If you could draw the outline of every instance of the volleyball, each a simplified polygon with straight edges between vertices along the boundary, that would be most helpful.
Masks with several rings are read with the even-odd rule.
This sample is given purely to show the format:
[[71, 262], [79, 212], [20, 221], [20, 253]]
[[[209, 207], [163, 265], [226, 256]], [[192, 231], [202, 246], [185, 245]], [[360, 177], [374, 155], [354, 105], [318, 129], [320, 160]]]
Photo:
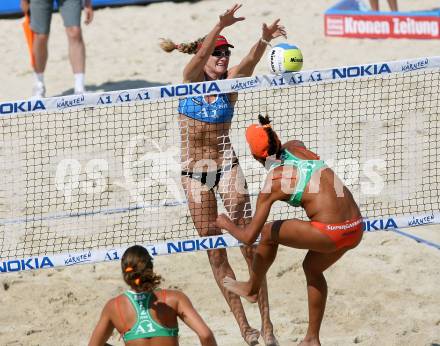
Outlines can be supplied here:
[[269, 68], [272, 74], [278, 74], [288, 72], [296, 72], [301, 70], [303, 63], [303, 56], [301, 50], [297, 46], [290, 44], [285, 43], [281, 43], [273, 47], [269, 52], [268, 56]]

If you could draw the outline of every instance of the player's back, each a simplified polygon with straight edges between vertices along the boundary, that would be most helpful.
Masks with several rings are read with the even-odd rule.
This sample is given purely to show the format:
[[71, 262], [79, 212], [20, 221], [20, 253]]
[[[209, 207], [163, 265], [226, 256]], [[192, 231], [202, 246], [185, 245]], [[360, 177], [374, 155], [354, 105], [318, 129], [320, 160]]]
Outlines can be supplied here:
[[125, 343], [129, 346], [173, 346], [178, 345], [178, 330], [177, 313], [178, 297], [174, 291], [166, 290], [157, 290], [152, 292], [139, 292], [127, 291], [123, 294], [113, 299], [114, 313], [112, 313], [112, 321], [115, 327], [122, 332]]

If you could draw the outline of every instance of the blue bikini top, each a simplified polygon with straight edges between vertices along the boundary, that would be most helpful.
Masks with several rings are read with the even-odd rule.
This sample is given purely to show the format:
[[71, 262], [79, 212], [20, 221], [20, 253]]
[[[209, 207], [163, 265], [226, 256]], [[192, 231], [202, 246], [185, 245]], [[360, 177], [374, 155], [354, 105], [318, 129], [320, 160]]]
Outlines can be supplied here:
[[[231, 122], [234, 113], [234, 109], [227, 94], [217, 94], [214, 102], [210, 103], [206, 101], [204, 96], [200, 96], [184, 98], [179, 100], [178, 112], [181, 114], [200, 121], [210, 123], [226, 123]], [[226, 72], [220, 79], [227, 79], [227, 73]], [[205, 73], [205, 80], [209, 79]]]
[[179, 113], [189, 117], [203, 122], [214, 123], [222, 123], [231, 122], [234, 113], [234, 109], [227, 94], [217, 94], [215, 102], [209, 103], [206, 101], [204, 96], [191, 97], [182, 99], [179, 100], [179, 104], [178, 111]]

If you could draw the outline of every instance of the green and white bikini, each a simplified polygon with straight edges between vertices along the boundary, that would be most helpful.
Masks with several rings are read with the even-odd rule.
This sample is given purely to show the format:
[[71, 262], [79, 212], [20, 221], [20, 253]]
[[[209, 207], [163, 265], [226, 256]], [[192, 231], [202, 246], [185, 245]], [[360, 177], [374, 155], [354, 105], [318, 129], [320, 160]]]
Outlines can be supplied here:
[[128, 298], [135, 310], [137, 318], [135, 323], [132, 328], [123, 334], [123, 341], [129, 341], [143, 338], [164, 337], [174, 337], [178, 336], [178, 327], [174, 328], [168, 328], [161, 325], [156, 321], [154, 320], [149, 311], [149, 306], [151, 298], [154, 294], [153, 292], [147, 293], [136, 293], [131, 291], [127, 291], [123, 293]]
[[275, 163], [271, 165], [269, 171], [281, 166], [289, 166], [294, 167], [298, 170], [299, 178], [296, 183], [295, 189], [287, 203], [291, 205], [296, 207], [301, 205], [302, 196], [313, 174], [320, 169], [327, 166], [323, 160], [307, 160], [301, 159], [296, 156], [290, 152], [286, 149], [282, 149], [280, 157], [281, 161]]

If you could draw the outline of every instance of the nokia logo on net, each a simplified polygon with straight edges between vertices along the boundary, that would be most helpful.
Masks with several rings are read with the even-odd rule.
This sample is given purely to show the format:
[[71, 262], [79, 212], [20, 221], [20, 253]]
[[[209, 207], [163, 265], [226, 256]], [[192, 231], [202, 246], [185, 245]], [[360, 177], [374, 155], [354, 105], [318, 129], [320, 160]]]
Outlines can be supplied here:
[[34, 258], [11, 260], [3, 262], [0, 262], [0, 272], [15, 272], [29, 270], [47, 268], [54, 267], [54, 265], [49, 257], [45, 257], [40, 258], [36, 257]]
[[218, 93], [221, 91], [219, 87], [216, 82], [212, 82], [208, 84], [203, 83], [193, 84], [183, 84], [175, 86], [163, 87], [160, 88], [160, 98], [179, 96], [178, 97], [204, 94], [214, 92]]
[[167, 243], [167, 250], [168, 254], [184, 252], [189, 252], [201, 250], [207, 250], [227, 247], [227, 243], [223, 237], [216, 238], [210, 238], [189, 240], [173, 242]]
[[394, 219], [392, 218], [388, 218], [390, 219], [382, 219], [364, 220], [362, 224], [363, 224], [363, 230], [366, 231], [375, 231], [386, 230], [390, 228], [398, 228], [396, 223]]
[[25, 101], [19, 102], [5, 103], [1, 103], [0, 106], [0, 114], [22, 113], [29, 112], [37, 111], [41, 110], [45, 110], [46, 108], [44, 104], [41, 100], [37, 100], [35, 101]]
[[368, 76], [381, 74], [386, 73], [391, 73], [391, 70], [388, 64], [375, 64], [373, 65], [355, 66], [340, 68], [336, 68], [332, 69], [332, 78], [335, 79], [339, 78], [356, 77]]

